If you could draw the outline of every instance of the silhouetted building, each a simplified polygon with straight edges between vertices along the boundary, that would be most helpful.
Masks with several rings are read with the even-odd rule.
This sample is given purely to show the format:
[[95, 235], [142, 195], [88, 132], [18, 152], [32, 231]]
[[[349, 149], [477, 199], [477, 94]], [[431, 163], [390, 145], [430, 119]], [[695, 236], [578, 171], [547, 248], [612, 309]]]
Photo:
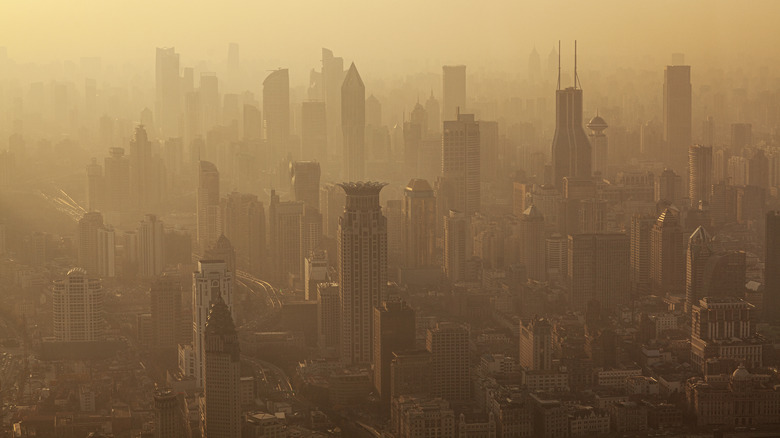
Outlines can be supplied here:
[[480, 134], [479, 125], [474, 119], [474, 114], [458, 114], [456, 120], [445, 120], [442, 141], [442, 179], [444, 186], [437, 196], [442, 197], [446, 210], [457, 210], [463, 212], [467, 218], [480, 211], [481, 203], [480, 178]]
[[158, 120], [157, 124], [160, 130], [160, 134], [161, 138], [176, 137], [180, 136], [179, 127], [179, 119], [181, 108], [181, 99], [179, 65], [179, 54], [175, 52], [175, 48], [172, 47], [168, 48], [156, 48], [156, 91], [155, 114]]
[[654, 291], [663, 295], [682, 292], [685, 283], [684, 242], [683, 230], [680, 222], [679, 211], [672, 206], [664, 210], [658, 218], [651, 231], [651, 242], [650, 275]]
[[189, 416], [183, 396], [178, 395], [170, 389], [162, 389], [155, 391], [154, 398], [155, 428], [154, 438], [191, 438], [191, 431], [189, 425]]
[[99, 212], [88, 212], [78, 221], [78, 264], [91, 275], [98, 275], [98, 230], [103, 228], [103, 215]]
[[220, 195], [220, 175], [216, 167], [213, 163], [205, 161], [200, 161], [199, 166], [197, 198], [197, 240], [199, 252], [201, 254], [215, 243], [220, 234], [219, 225]]
[[405, 301], [385, 301], [374, 309], [373, 378], [374, 387], [381, 400], [389, 406], [391, 390], [391, 372], [390, 368], [393, 357], [393, 352], [413, 349], [415, 345], [415, 312]]
[[667, 168], [661, 174], [656, 176], [654, 182], [654, 201], [657, 203], [662, 201], [672, 205], [680, 205], [683, 195], [683, 191], [682, 180], [680, 176], [672, 170]]
[[608, 142], [607, 136], [604, 134], [604, 130], [608, 128], [608, 125], [604, 119], [597, 115], [588, 122], [587, 127], [592, 132], [588, 135], [592, 150], [592, 173], [600, 172], [602, 176], [606, 176], [608, 172], [609, 157]]
[[569, 178], [590, 179], [592, 174], [592, 149], [587, 136], [583, 128], [582, 108], [583, 96], [582, 89], [577, 87], [578, 81], [575, 77], [575, 86], [560, 90], [560, 78], [556, 92], [556, 117], [555, 132], [552, 144], [553, 185], [561, 192], [563, 192], [563, 178]]
[[432, 355], [432, 371], [433, 393], [434, 397], [440, 397], [453, 402], [468, 401], [470, 397], [469, 337], [469, 332], [467, 328], [453, 323], [438, 323], [435, 328], [428, 329], [426, 343], [426, 348]]
[[150, 288], [152, 339], [152, 348], [175, 352], [180, 339], [183, 312], [182, 303], [182, 287], [178, 275], [166, 273], [154, 281]]
[[634, 214], [631, 219], [630, 239], [631, 243], [630, 254], [630, 272], [631, 290], [635, 293], [649, 293], [651, 290], [650, 264], [651, 266], [651, 231], [655, 222], [655, 218], [651, 215], [644, 215]]
[[156, 215], [151, 214], [147, 214], [144, 219], [140, 224], [137, 231], [138, 247], [139, 275], [146, 277], [153, 277], [162, 274], [165, 267], [164, 240], [164, 231], [163, 222], [157, 219]]
[[666, 66], [664, 71], [663, 106], [663, 134], [664, 148], [663, 159], [666, 165], [680, 169], [684, 168], [686, 162], [685, 155], [692, 142], [692, 87], [690, 81], [690, 66], [684, 65]]
[[707, 205], [710, 203], [711, 189], [713, 181], [712, 175], [713, 171], [713, 159], [711, 146], [691, 145], [689, 148], [689, 159], [688, 163], [689, 173], [689, 198], [693, 206], [698, 206], [701, 200]]
[[455, 66], [442, 66], [443, 98], [441, 116], [442, 121], [457, 120], [459, 114], [466, 111], [466, 65], [457, 65]]
[[464, 214], [458, 211], [450, 210], [448, 215], [444, 217], [444, 257], [443, 272], [448, 281], [454, 284], [458, 282], [467, 280], [467, 260], [469, 256], [467, 252], [467, 239], [468, 221]]
[[540, 281], [545, 281], [547, 277], [545, 254], [546, 249], [545, 226], [544, 217], [539, 209], [533, 204], [523, 212], [518, 225], [520, 249], [520, 254], [519, 261], [525, 265], [528, 277], [533, 280]]
[[404, 190], [403, 213], [403, 247], [404, 267], [413, 269], [433, 266], [435, 262], [436, 226], [436, 199], [430, 184], [424, 179], [412, 179]]
[[553, 345], [552, 338], [552, 326], [545, 318], [534, 318], [528, 321], [521, 321], [519, 331], [519, 363], [527, 370], [552, 370]]
[[598, 300], [604, 313], [611, 313], [628, 302], [630, 286], [630, 237], [621, 233], [601, 233], [599, 234], [577, 234], [569, 236], [568, 267], [568, 277], [570, 293], [570, 304], [572, 308], [584, 308], [586, 304], [592, 300]]
[[326, 162], [328, 158], [328, 122], [326, 114], [326, 103], [321, 101], [308, 101], [302, 102], [301, 113], [301, 158], [305, 160], [311, 160], [319, 162]]
[[685, 312], [690, 313], [692, 308], [705, 294], [704, 281], [705, 268], [713, 252], [710, 235], [704, 228], [700, 226], [689, 236], [688, 240], [686, 260], [686, 295]]
[[236, 267], [256, 275], [261, 275], [266, 272], [265, 268], [266, 262], [266, 226], [265, 213], [263, 203], [259, 201], [256, 195], [232, 192], [221, 199], [220, 208], [220, 220], [223, 234], [235, 246]]
[[279, 69], [270, 73], [263, 82], [263, 115], [265, 119], [265, 135], [268, 153], [266, 158], [272, 163], [287, 158], [289, 151], [290, 119], [290, 95], [289, 74], [287, 69]]
[[365, 98], [365, 86], [353, 62], [344, 79], [341, 90], [341, 117], [343, 141], [343, 167], [342, 174], [347, 182], [355, 182], [363, 180], [365, 169], [365, 127], [366, 123]]

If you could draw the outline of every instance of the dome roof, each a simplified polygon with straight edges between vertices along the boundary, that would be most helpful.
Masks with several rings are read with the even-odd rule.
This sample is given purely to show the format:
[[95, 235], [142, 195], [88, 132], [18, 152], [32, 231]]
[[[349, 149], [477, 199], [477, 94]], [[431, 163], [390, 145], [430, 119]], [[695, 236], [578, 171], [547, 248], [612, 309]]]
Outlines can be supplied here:
[[732, 376], [732, 380], [739, 381], [746, 381], [751, 379], [751, 373], [743, 366], [745, 365], [739, 365], [739, 367], [733, 372]]
[[428, 181], [424, 179], [412, 178], [405, 189], [418, 192], [421, 191], [433, 191]]
[[608, 125], [605, 120], [598, 115], [597, 115], [591, 119], [587, 124], [586, 126], [590, 129], [597, 130], [601, 130], [605, 129], [609, 126]]

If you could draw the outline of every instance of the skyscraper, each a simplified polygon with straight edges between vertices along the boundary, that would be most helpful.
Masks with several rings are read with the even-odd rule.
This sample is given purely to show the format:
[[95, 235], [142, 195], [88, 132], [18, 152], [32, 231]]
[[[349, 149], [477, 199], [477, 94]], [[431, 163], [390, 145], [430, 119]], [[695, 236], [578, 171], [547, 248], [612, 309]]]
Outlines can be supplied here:
[[405, 301], [385, 301], [374, 309], [374, 345], [373, 360], [374, 374], [373, 379], [374, 387], [383, 403], [389, 406], [390, 398], [390, 367], [394, 352], [413, 349], [415, 345], [415, 312]]
[[115, 267], [116, 250], [115, 239], [115, 230], [110, 226], [103, 226], [97, 230], [97, 275], [101, 278], [107, 278], [114, 277], [116, 272]]
[[342, 106], [341, 102], [342, 94], [341, 88], [344, 80], [344, 62], [342, 57], [335, 57], [332, 51], [322, 47], [322, 76], [324, 96], [326, 107], [327, 115], [326, 119], [327, 123], [328, 144], [332, 147], [342, 144], [342, 123], [341, 119], [342, 115]]
[[442, 180], [447, 187], [440, 196], [446, 197], [445, 204], [447, 209], [461, 211], [468, 218], [480, 210], [481, 201], [480, 182], [480, 132], [479, 125], [475, 120], [473, 114], [457, 114], [456, 119], [445, 121], [442, 142]]
[[286, 158], [288, 154], [290, 126], [290, 107], [289, 74], [287, 69], [278, 69], [269, 74], [263, 82], [263, 108], [262, 112], [265, 119], [265, 135], [267, 146], [268, 158], [272, 164]]
[[711, 146], [691, 145], [689, 148], [688, 162], [689, 178], [689, 195], [691, 204], [694, 208], [698, 207], [700, 201], [709, 206], [712, 191], [713, 175], [713, 158]]
[[216, 167], [213, 163], [205, 161], [200, 161], [199, 166], [197, 197], [197, 241], [200, 254], [201, 254], [215, 243], [220, 234], [218, 225], [219, 219], [220, 193], [220, 175]]
[[766, 214], [765, 233], [765, 239], [764, 243], [765, 247], [764, 282], [765, 286], [764, 291], [763, 312], [765, 319], [772, 320], [780, 319], [780, 212], [776, 211], [770, 211]]
[[87, 167], [87, 195], [88, 211], [103, 211], [104, 207], [104, 194], [105, 180], [103, 176], [103, 169], [101, 165], [97, 163], [97, 159], [93, 158], [91, 162]]
[[458, 114], [466, 111], [466, 65], [456, 65], [454, 66], [442, 66], [442, 73], [443, 92], [442, 113], [442, 121], [457, 120]]
[[403, 248], [404, 266], [411, 269], [432, 266], [435, 261], [436, 223], [436, 201], [434, 193], [429, 183], [422, 179], [412, 179], [404, 190], [403, 213]]
[[113, 147], [109, 149], [109, 156], [104, 159], [105, 190], [104, 190], [107, 211], [116, 212], [127, 211], [131, 206], [129, 197], [130, 185], [130, 172], [129, 161], [125, 155], [123, 148]]
[[387, 283], [387, 220], [382, 213], [378, 195], [385, 184], [369, 182], [339, 184], [346, 193], [346, 203], [344, 212], [339, 222], [338, 239], [338, 264], [341, 312], [341, 362], [348, 364], [366, 364], [372, 361], [374, 333], [373, 309], [385, 299]]
[[593, 173], [600, 172], [603, 177], [607, 175], [609, 161], [608, 144], [607, 136], [604, 134], [604, 130], [608, 128], [608, 125], [604, 119], [597, 115], [588, 122], [587, 127], [592, 132], [588, 135], [592, 149], [592, 169]]
[[443, 272], [448, 281], [453, 284], [467, 279], [466, 267], [467, 251], [467, 242], [468, 220], [463, 213], [454, 210], [450, 210], [448, 215], [444, 217], [444, 255]]
[[684, 238], [678, 210], [670, 206], [664, 210], [658, 218], [651, 231], [650, 275], [654, 291], [663, 295], [682, 292], [685, 283]]
[[160, 132], [161, 138], [175, 137], [179, 137], [179, 124], [181, 95], [179, 69], [179, 54], [175, 52], [175, 48], [172, 47], [168, 48], [156, 48], [156, 91], [155, 114]]
[[140, 212], [147, 212], [160, 201], [160, 187], [159, 174], [156, 170], [156, 162], [152, 156], [152, 147], [146, 131], [143, 126], [137, 126], [135, 130], [133, 139], [130, 142], [130, 167], [131, 173], [130, 177], [131, 193], [134, 197], [136, 210]]
[[657, 203], [661, 201], [664, 201], [672, 205], [680, 205], [683, 195], [682, 178], [671, 169], [666, 168], [660, 175], [655, 176], [654, 183], [654, 201]]
[[699, 226], [689, 237], [686, 258], [686, 300], [684, 308], [686, 313], [690, 313], [694, 305], [698, 304], [699, 300], [704, 297], [705, 268], [709, 259], [714, 254], [711, 244], [711, 237], [703, 227]]
[[645, 294], [651, 292], [651, 279], [650, 275], [651, 253], [651, 231], [656, 219], [651, 215], [644, 215], [636, 214], [631, 217], [630, 240], [630, 272], [631, 290], [635, 293]]
[[200, 400], [201, 436], [211, 438], [241, 438], [241, 421], [240, 384], [241, 372], [240, 351], [238, 337], [230, 310], [221, 297], [217, 297], [215, 302], [210, 307], [204, 333], [204, 363], [203, 394]]
[[180, 399], [178, 395], [169, 389], [161, 389], [154, 392], [155, 430], [154, 438], [186, 438], [191, 436], [189, 433], [189, 419], [187, 415], [184, 415], [186, 408], [183, 397]]
[[470, 399], [469, 335], [469, 331], [466, 327], [453, 323], [438, 323], [435, 327], [427, 330], [426, 349], [431, 353], [432, 371], [432, 392], [434, 397], [440, 397], [453, 402], [466, 401]]
[[544, 217], [539, 209], [533, 204], [523, 212], [518, 225], [520, 248], [520, 254], [519, 261], [525, 265], [527, 273], [529, 279], [540, 281], [545, 281], [547, 276], [545, 262], [546, 241], [545, 234], [545, 224]]
[[365, 165], [365, 86], [353, 62], [347, 72], [341, 90], [341, 116], [343, 140], [343, 165], [342, 174], [345, 180], [354, 182], [363, 180]]
[[164, 229], [163, 222], [157, 219], [156, 215], [151, 214], [147, 214], [137, 230], [138, 246], [139, 274], [144, 277], [153, 277], [161, 274], [165, 266], [164, 253]]
[[556, 92], [556, 117], [555, 132], [552, 145], [553, 184], [562, 192], [563, 188], [563, 179], [567, 177], [577, 179], [590, 179], [592, 172], [592, 150], [586, 134], [583, 128], [582, 108], [583, 100], [582, 88], [578, 88], [578, 80], [576, 74], [576, 60], [575, 63], [575, 86], [560, 90], [560, 71], [558, 81], [558, 88]]
[[519, 361], [521, 366], [528, 370], [552, 370], [553, 345], [552, 338], [552, 326], [549, 321], [543, 318], [534, 318], [527, 321], [520, 321], [519, 344]]
[[223, 234], [234, 244], [236, 255], [236, 264], [238, 268], [252, 273], [256, 275], [262, 275], [265, 263], [266, 223], [263, 203], [259, 201], [256, 195], [233, 192], [222, 198], [220, 205], [222, 230]]
[[569, 235], [568, 263], [570, 298], [570, 305], [574, 308], [583, 309], [591, 300], [596, 300], [600, 303], [601, 309], [605, 314], [613, 313], [622, 305], [626, 304], [629, 300], [630, 278], [630, 240], [628, 236], [622, 233], [600, 233], [598, 234], [581, 234]]
[[[425, 110], [427, 114], [428, 118], [428, 133], [440, 133], [442, 128], [441, 116], [440, 111], [440, 106], [438, 100], [434, 97], [432, 89], [431, 93], [425, 104]], [[426, 133], [422, 133], [425, 135]]]
[[286, 280], [288, 274], [300, 278], [303, 274], [303, 258], [301, 241], [303, 228], [302, 223], [304, 215], [304, 203], [296, 201], [292, 202], [280, 202], [277, 194], [272, 191], [269, 209], [270, 235], [270, 249], [273, 256], [274, 270], [275, 277], [281, 281]]
[[227, 264], [221, 260], [200, 260], [198, 264], [198, 270], [193, 273], [192, 303], [193, 307], [193, 357], [194, 361], [193, 368], [195, 375], [195, 379], [199, 388], [203, 388], [204, 378], [203, 380], [205, 347], [206, 340], [205, 336], [207, 319], [211, 305], [219, 301], [226, 305], [230, 313], [234, 312], [233, 303], [232, 278], [234, 273], [227, 269]]
[[290, 175], [295, 201], [303, 202], [307, 210], [319, 210], [320, 195], [319, 190], [321, 170], [319, 162], [313, 161], [295, 161], [290, 164]]
[[55, 340], [59, 342], [86, 342], [103, 340], [104, 334], [104, 293], [100, 279], [90, 275], [83, 268], [72, 268], [63, 279], [55, 280], [52, 292], [53, 310], [53, 329]]
[[153, 281], [150, 289], [152, 336], [152, 347], [156, 349], [175, 352], [180, 339], [179, 335], [182, 319], [182, 290], [180, 281], [177, 275], [167, 273]]
[[319, 162], [326, 162], [328, 158], [328, 125], [326, 103], [322, 101], [306, 101], [302, 103], [301, 112], [301, 159], [306, 160], [311, 160]]
[[98, 230], [103, 227], [103, 215], [99, 212], [88, 212], [79, 220], [78, 227], [78, 263], [85, 271], [91, 275], [98, 275]]
[[692, 88], [690, 80], [690, 66], [684, 65], [666, 66], [664, 73], [663, 100], [663, 130], [664, 150], [662, 156], [666, 165], [677, 169], [685, 169], [685, 154], [692, 142]]

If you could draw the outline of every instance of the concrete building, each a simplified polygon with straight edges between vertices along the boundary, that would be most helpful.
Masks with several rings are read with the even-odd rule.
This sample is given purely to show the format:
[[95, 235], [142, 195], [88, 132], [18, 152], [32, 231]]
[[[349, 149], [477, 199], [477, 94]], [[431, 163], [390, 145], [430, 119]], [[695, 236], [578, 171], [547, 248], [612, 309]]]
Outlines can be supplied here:
[[452, 323], [438, 323], [435, 328], [427, 329], [426, 348], [432, 355], [433, 397], [441, 397], [449, 401], [455, 402], [466, 401], [470, 399], [469, 333], [468, 328]]
[[545, 318], [539, 318], [526, 321], [521, 321], [520, 325], [519, 344], [519, 351], [520, 365], [527, 370], [552, 370], [552, 358], [553, 354], [552, 335], [552, 326]]
[[54, 323], [53, 328], [55, 340], [59, 342], [87, 342], [103, 340], [105, 331], [104, 308], [104, 293], [100, 279], [91, 276], [82, 268], [72, 268], [63, 279], [55, 280], [52, 294]]
[[373, 381], [374, 387], [381, 400], [389, 407], [391, 388], [391, 364], [394, 352], [414, 349], [416, 336], [415, 331], [415, 312], [405, 301], [385, 301], [379, 306], [374, 309], [373, 372]]

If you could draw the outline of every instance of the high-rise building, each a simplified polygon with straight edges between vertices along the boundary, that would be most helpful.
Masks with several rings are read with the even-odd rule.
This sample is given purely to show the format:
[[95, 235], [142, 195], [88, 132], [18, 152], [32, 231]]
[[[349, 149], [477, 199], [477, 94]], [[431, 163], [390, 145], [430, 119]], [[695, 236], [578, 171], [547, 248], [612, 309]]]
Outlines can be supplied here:
[[262, 113], [257, 106], [250, 104], [244, 104], [243, 109], [243, 139], [246, 141], [257, 142], [262, 139], [262, 130], [263, 124]]
[[219, 224], [220, 194], [220, 175], [216, 167], [213, 163], [205, 161], [200, 161], [199, 166], [197, 197], [197, 241], [200, 254], [212, 246], [220, 235]]
[[478, 123], [480, 135], [480, 178], [481, 182], [494, 185], [489, 187], [494, 187], [499, 183], [501, 163], [499, 124], [495, 121], [489, 121], [481, 120], [476, 123]]
[[374, 374], [373, 379], [374, 387], [383, 403], [389, 406], [391, 382], [390, 367], [394, 352], [413, 349], [415, 345], [415, 312], [405, 301], [385, 301], [374, 309], [374, 342], [373, 362]]
[[650, 269], [651, 261], [651, 231], [655, 222], [655, 218], [651, 215], [644, 215], [636, 214], [631, 217], [630, 240], [630, 274], [631, 290], [635, 293], [644, 294], [648, 293], [652, 290], [651, 285]]
[[178, 344], [181, 339], [179, 335], [182, 321], [182, 287], [178, 275], [167, 273], [154, 280], [150, 288], [152, 339], [152, 348], [175, 352]]
[[310, 160], [320, 162], [327, 162], [328, 158], [328, 125], [326, 103], [322, 101], [306, 101], [302, 103], [301, 112], [301, 158], [305, 160]]
[[664, 74], [663, 99], [663, 135], [664, 147], [663, 160], [666, 165], [678, 169], [684, 169], [686, 162], [685, 155], [692, 142], [692, 88], [690, 80], [690, 66], [684, 65], [674, 65], [665, 67]]
[[603, 177], [607, 175], [609, 161], [608, 144], [607, 136], [604, 134], [604, 130], [608, 128], [608, 125], [604, 119], [597, 115], [588, 122], [587, 127], [590, 131], [589, 138], [592, 149], [592, 169], [593, 173], [600, 172]]
[[303, 202], [307, 210], [319, 210], [320, 206], [320, 181], [321, 171], [319, 162], [313, 161], [295, 161], [290, 164], [290, 175], [295, 201]]
[[239, 341], [230, 310], [220, 296], [210, 307], [204, 332], [204, 359], [203, 394], [200, 400], [200, 412], [201, 436], [212, 438], [241, 438], [241, 403], [240, 394], [241, 366]]
[[679, 211], [672, 207], [664, 210], [658, 218], [651, 231], [650, 273], [653, 290], [664, 295], [668, 293], [682, 293], [685, 282], [684, 241], [683, 229], [680, 222]]
[[761, 367], [763, 363], [763, 342], [755, 338], [755, 306], [740, 298], [730, 297], [705, 297], [692, 307], [691, 320], [691, 362], [697, 372], [704, 372], [706, 361], [715, 358], [730, 359], [740, 361], [746, 368], [754, 368]]
[[404, 190], [403, 213], [403, 248], [404, 266], [411, 269], [433, 266], [435, 262], [436, 227], [436, 201], [434, 193], [429, 183], [422, 179], [411, 179]]
[[103, 228], [103, 215], [99, 212], [86, 212], [79, 221], [78, 226], [78, 265], [91, 275], [98, 275], [98, 230]]
[[152, 155], [152, 146], [144, 126], [137, 126], [134, 133], [134, 136], [129, 145], [130, 155], [130, 173], [131, 195], [133, 196], [135, 209], [140, 212], [146, 212], [159, 204], [162, 198], [159, 162]]
[[326, 107], [328, 144], [332, 147], [342, 144], [342, 125], [341, 116], [342, 106], [341, 104], [342, 92], [341, 88], [343, 83], [345, 74], [344, 69], [344, 62], [342, 57], [335, 57], [331, 50], [324, 48], [322, 50], [322, 71], [323, 91]]
[[401, 396], [408, 395], [416, 395], [429, 396], [432, 389], [432, 360], [431, 353], [423, 348], [419, 350], [403, 351], [395, 351], [390, 365], [390, 399], [393, 400]]
[[450, 210], [448, 215], [444, 217], [444, 255], [443, 272], [448, 281], [454, 284], [466, 280], [467, 276], [466, 269], [466, 261], [469, 255], [467, 252], [468, 228], [468, 220], [463, 213], [454, 210]]
[[343, 163], [342, 175], [346, 181], [356, 182], [363, 180], [365, 168], [365, 86], [353, 62], [344, 79], [341, 89], [341, 115], [343, 142], [343, 149], [342, 153]]
[[168, 48], [156, 48], [156, 91], [155, 114], [160, 132], [160, 138], [179, 137], [179, 123], [181, 99], [181, 81], [179, 73], [179, 54], [175, 52], [175, 48], [172, 47]]
[[318, 345], [321, 350], [330, 349], [338, 350], [339, 345], [341, 326], [340, 313], [339, 284], [331, 282], [329, 283], [319, 283], [316, 287], [318, 339]]
[[107, 211], [116, 212], [126, 211], [131, 207], [130, 198], [130, 170], [129, 161], [124, 154], [124, 148], [113, 147], [109, 149], [109, 156], [104, 159], [104, 172], [105, 186], [104, 191]]
[[200, 77], [200, 81], [198, 91], [200, 107], [202, 112], [201, 119], [203, 132], [207, 134], [215, 128], [219, 124], [220, 118], [220, 111], [219, 82], [215, 73], [211, 72], [203, 72]]
[[764, 286], [763, 311], [764, 319], [771, 320], [775, 320], [780, 319], [780, 212], [776, 211], [769, 211], [766, 215], [764, 250], [765, 248], [764, 271]]
[[116, 273], [115, 264], [116, 257], [115, 230], [110, 226], [104, 226], [97, 230], [97, 275], [102, 278], [107, 278], [114, 277]]
[[[413, 121], [404, 122], [403, 127], [404, 151], [403, 150], [405, 174], [403, 175], [413, 177], [419, 175], [419, 163], [421, 143], [424, 137], [423, 127], [421, 123]], [[418, 102], [413, 112], [417, 111], [417, 114], [424, 110]]]
[[301, 241], [302, 223], [304, 215], [304, 202], [279, 202], [279, 197], [272, 189], [269, 211], [270, 233], [270, 247], [274, 269], [274, 276], [281, 281], [290, 275], [300, 278], [303, 273], [303, 258]]
[[384, 184], [369, 182], [339, 184], [346, 193], [346, 203], [343, 214], [339, 221], [338, 240], [338, 264], [341, 312], [341, 361], [347, 364], [366, 364], [372, 361], [374, 336], [373, 311], [385, 298], [387, 285], [387, 220], [383, 214], [379, 202], [379, 194]]
[[443, 93], [442, 114], [442, 121], [457, 120], [458, 114], [466, 111], [466, 65], [456, 65], [454, 66], [442, 66]]
[[691, 145], [689, 148], [688, 165], [689, 175], [689, 196], [692, 206], [698, 207], [700, 201], [709, 206], [712, 191], [713, 175], [713, 158], [711, 146]]
[[325, 283], [329, 281], [329, 276], [328, 255], [326, 250], [315, 250], [306, 255], [304, 265], [304, 296], [307, 301], [317, 299], [317, 285], [320, 283]]
[[601, 310], [605, 313], [612, 313], [629, 301], [630, 279], [630, 237], [622, 233], [599, 233], [569, 235], [568, 264], [568, 277], [570, 293], [570, 307], [582, 309], [592, 300], [597, 300], [601, 306]]
[[192, 346], [194, 363], [192, 368], [195, 374], [195, 378], [198, 387], [202, 388], [204, 365], [206, 323], [211, 305], [221, 300], [227, 306], [230, 312], [234, 313], [233, 301], [232, 280], [234, 273], [228, 270], [227, 263], [221, 260], [199, 260], [198, 265], [198, 270], [193, 273], [192, 303], [193, 307], [193, 333]]
[[431, 353], [432, 365], [432, 391], [434, 397], [440, 397], [453, 402], [466, 401], [470, 399], [469, 335], [469, 330], [465, 327], [452, 323], [438, 323], [435, 327], [427, 330], [426, 349]]
[[440, 133], [442, 129], [442, 120], [440, 112], [440, 106], [438, 100], [434, 97], [432, 89], [431, 93], [425, 104], [425, 110], [427, 114], [428, 118], [428, 132], [422, 134], [435, 133]]
[[103, 176], [103, 169], [101, 165], [97, 163], [97, 159], [93, 158], [91, 162], [86, 168], [87, 174], [87, 197], [88, 211], [104, 211], [104, 197], [105, 179]]
[[286, 159], [289, 153], [290, 115], [290, 96], [289, 73], [287, 69], [278, 69], [269, 74], [263, 82], [263, 108], [262, 112], [265, 119], [265, 136], [268, 153], [267, 159], [272, 163], [276, 163], [280, 160]]
[[532, 318], [534, 319], [520, 322], [519, 337], [519, 361], [521, 366], [528, 370], [552, 370], [553, 345], [552, 338], [552, 326], [549, 321], [543, 318]]
[[443, 197], [446, 209], [461, 211], [469, 218], [475, 213], [479, 212], [481, 204], [480, 179], [480, 128], [473, 114], [457, 114], [456, 119], [445, 121], [442, 142], [442, 179], [446, 185], [439, 195]]
[[560, 59], [559, 63], [558, 86], [556, 92], [556, 118], [555, 131], [552, 146], [552, 161], [553, 185], [563, 192], [563, 178], [588, 179], [592, 176], [592, 149], [587, 136], [583, 128], [583, 89], [578, 88], [579, 82], [576, 72], [576, 51], [575, 54], [575, 71], [574, 86], [560, 90]]
[[547, 277], [545, 262], [546, 241], [545, 230], [545, 223], [544, 218], [539, 208], [532, 204], [523, 213], [518, 224], [519, 239], [520, 245], [520, 254], [519, 261], [525, 265], [528, 278], [539, 281], [545, 281]]
[[266, 229], [265, 213], [263, 203], [259, 201], [256, 195], [233, 192], [222, 198], [220, 205], [222, 232], [235, 247], [236, 259], [236, 268], [261, 276], [264, 271], [266, 253], [265, 249]]
[[162, 274], [165, 267], [164, 240], [164, 228], [163, 223], [154, 214], [147, 214], [137, 230], [138, 246], [139, 275], [146, 277], [153, 277]]
[[743, 148], [753, 146], [752, 135], [752, 125], [748, 123], [735, 123], [731, 125], [731, 138], [730, 147], [734, 150], [740, 150]]
[[383, 211], [387, 220], [388, 260], [388, 267], [394, 276], [398, 269], [403, 263], [403, 234], [404, 230], [403, 201], [395, 199], [393, 200], [388, 200]]
[[183, 397], [177, 394], [170, 389], [161, 389], [154, 392], [155, 429], [154, 438], [188, 438], [191, 436], [190, 431], [188, 414]]
[[55, 280], [52, 293], [53, 309], [53, 329], [55, 340], [59, 342], [85, 342], [98, 341], [104, 339], [104, 293], [100, 279], [90, 275], [83, 268], [72, 268], [63, 279]]
[[702, 227], [700, 226], [689, 236], [688, 241], [686, 259], [686, 300], [684, 308], [686, 313], [690, 313], [693, 306], [697, 304], [704, 295], [705, 269], [707, 265], [709, 258], [714, 254], [710, 234]]
[[654, 201], [657, 203], [663, 201], [676, 206], [680, 205], [683, 195], [683, 189], [681, 177], [671, 169], [667, 168], [659, 175], [655, 176], [654, 183]]

